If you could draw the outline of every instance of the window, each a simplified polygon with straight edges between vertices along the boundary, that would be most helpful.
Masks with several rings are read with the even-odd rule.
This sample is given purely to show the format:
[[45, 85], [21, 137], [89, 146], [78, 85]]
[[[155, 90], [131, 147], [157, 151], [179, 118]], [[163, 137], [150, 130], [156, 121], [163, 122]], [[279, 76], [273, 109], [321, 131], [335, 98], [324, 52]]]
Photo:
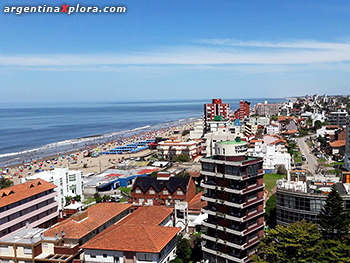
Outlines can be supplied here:
[[24, 247], [24, 254], [31, 254], [32, 252], [31, 248]]
[[6, 254], [10, 253], [9, 252], [9, 247], [7, 246], [1, 246], [0, 249], [1, 253]]
[[91, 254], [90, 257], [91, 258], [96, 258], [96, 255], [95, 254]]
[[183, 192], [181, 190], [177, 190], [177, 195], [183, 195]]
[[141, 190], [137, 189], [135, 191], [136, 194], [141, 194]]
[[106, 258], [107, 258], [107, 254], [103, 254], [103, 257]]
[[139, 254], [138, 255], [138, 260], [141, 261], [151, 261], [153, 260], [152, 255], [153, 254], [141, 253]]
[[168, 190], [163, 190], [163, 194], [166, 195], [170, 194], [169, 193]]
[[43, 249], [48, 249], [49, 248], [49, 244], [47, 243], [43, 243], [42, 245]]
[[153, 190], [149, 190], [149, 194], [155, 194], [155, 191]]

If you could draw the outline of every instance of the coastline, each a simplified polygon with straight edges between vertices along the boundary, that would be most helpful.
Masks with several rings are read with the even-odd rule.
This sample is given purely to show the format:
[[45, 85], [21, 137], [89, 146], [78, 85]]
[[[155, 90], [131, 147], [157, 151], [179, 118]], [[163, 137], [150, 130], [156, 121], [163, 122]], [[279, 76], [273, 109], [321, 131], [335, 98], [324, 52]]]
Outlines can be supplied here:
[[[71, 140], [67, 140], [42, 146], [36, 149], [15, 153], [4, 154], [0, 155], [0, 168], [8, 169], [8, 173], [2, 176], [13, 180], [14, 184], [20, 183], [20, 178], [32, 175], [36, 169], [40, 169], [38, 165], [41, 163], [43, 170], [49, 170], [55, 168], [59, 168], [68, 167], [75, 170], [82, 170], [84, 174], [92, 172], [97, 173], [119, 162], [122, 158], [138, 157], [151, 152], [149, 149], [135, 154], [123, 154], [103, 155], [101, 154], [97, 157], [84, 157], [83, 152], [89, 149], [102, 152], [115, 147], [140, 140], [161, 137], [169, 137], [175, 131], [181, 131], [192, 128], [194, 124], [201, 117], [193, 117], [166, 123], [161, 123], [154, 125], [149, 125], [135, 128], [124, 131], [119, 131], [101, 135], [84, 137]], [[54, 158], [57, 162], [53, 168], [51, 162]], [[24, 163], [29, 163], [31, 168], [24, 167]], [[71, 160], [71, 155], [76, 159], [72, 164]]]

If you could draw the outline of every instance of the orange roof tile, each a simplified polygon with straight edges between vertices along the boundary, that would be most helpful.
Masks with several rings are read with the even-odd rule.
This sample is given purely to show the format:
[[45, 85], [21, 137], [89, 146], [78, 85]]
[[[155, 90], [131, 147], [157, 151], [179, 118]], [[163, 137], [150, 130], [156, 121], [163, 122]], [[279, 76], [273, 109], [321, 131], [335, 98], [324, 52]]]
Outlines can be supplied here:
[[131, 204], [109, 203], [100, 203], [87, 209], [87, 217], [80, 221], [76, 221], [70, 218], [62, 222], [57, 224], [53, 227], [44, 232], [44, 236], [54, 237], [56, 233], [61, 233], [63, 230], [65, 233], [65, 237], [71, 239], [79, 239], [83, 237], [93, 230], [97, 228], [132, 206]]
[[188, 210], [193, 213], [197, 213], [200, 214], [202, 207], [203, 209], [206, 205], [207, 207], [207, 201], [203, 201], [201, 200], [201, 196], [202, 196], [204, 192], [201, 192], [196, 195], [196, 196], [192, 198], [188, 205]]
[[345, 140], [336, 140], [338, 141], [331, 142], [330, 145], [332, 148], [335, 147], [341, 147], [345, 146], [346, 142]]
[[169, 227], [149, 225], [118, 224], [112, 226], [80, 247], [87, 249], [98, 249], [102, 250], [125, 251], [152, 253], [160, 253], [163, 248], [177, 235], [181, 228], [175, 227]]
[[299, 132], [296, 130], [288, 130], [290, 131], [285, 131], [281, 133], [283, 134], [293, 134]]
[[3, 207], [7, 205], [12, 204], [19, 201], [30, 197], [43, 192], [56, 188], [57, 186], [51, 183], [45, 181], [41, 179], [36, 179], [24, 183], [13, 186], [0, 190], [0, 207]]
[[164, 221], [168, 216], [172, 214], [174, 209], [163, 206], [145, 206], [139, 208], [131, 214], [126, 217], [117, 224], [133, 224], [138, 225], [142, 224], [149, 225], [158, 225]]

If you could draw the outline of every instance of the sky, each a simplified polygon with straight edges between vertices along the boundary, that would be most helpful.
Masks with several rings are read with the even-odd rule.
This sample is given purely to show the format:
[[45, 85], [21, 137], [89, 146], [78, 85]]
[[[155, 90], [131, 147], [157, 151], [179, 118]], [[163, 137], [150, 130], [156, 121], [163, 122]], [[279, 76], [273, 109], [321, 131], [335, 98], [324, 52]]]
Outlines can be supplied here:
[[[350, 86], [350, 1], [288, 0], [219, 0], [86, 0], [82, 1], [68, 0], [1, 0], [0, 5], [0, 102], [66, 102], [130, 100], [209, 99], [214, 97], [231, 98], [248, 98], [287, 97], [311, 94], [349, 94]], [[96, 6], [100, 8], [115, 6], [126, 6], [126, 13], [23, 13], [19, 15], [3, 12], [7, 6], [59, 6], [64, 5]]]

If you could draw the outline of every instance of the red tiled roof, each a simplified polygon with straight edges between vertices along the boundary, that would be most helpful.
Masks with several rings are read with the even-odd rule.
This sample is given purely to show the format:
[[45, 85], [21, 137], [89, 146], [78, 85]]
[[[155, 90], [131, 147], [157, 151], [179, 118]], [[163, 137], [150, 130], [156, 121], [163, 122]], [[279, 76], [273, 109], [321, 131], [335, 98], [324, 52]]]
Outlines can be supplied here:
[[173, 208], [169, 208], [164, 206], [145, 206], [139, 208], [131, 214], [126, 217], [117, 224], [132, 224], [139, 225], [143, 224], [148, 225], [158, 225], [164, 221], [167, 217], [173, 213]]
[[5, 206], [19, 201], [30, 197], [43, 192], [56, 188], [57, 186], [51, 183], [45, 181], [41, 179], [37, 179], [13, 186], [0, 190], [0, 207], [4, 207]]
[[181, 228], [175, 227], [154, 226], [146, 225], [122, 224], [118, 224], [112, 226], [100, 234], [89, 241], [81, 247], [85, 249], [110, 250], [115, 251], [129, 251], [133, 252], [156, 253], [160, 253], [163, 248], [177, 235]]
[[189, 212], [196, 213], [200, 214], [202, 207], [203, 209], [206, 205], [207, 207], [207, 201], [203, 201], [201, 200], [201, 196], [202, 196], [204, 192], [201, 192], [196, 195], [196, 196], [192, 198], [193, 199], [189, 202], [188, 207]]
[[54, 237], [56, 233], [61, 233], [63, 230], [65, 233], [65, 237], [71, 239], [79, 239], [83, 237], [93, 230], [97, 228], [126, 210], [132, 206], [131, 204], [109, 203], [99, 203], [87, 209], [87, 218], [82, 220], [78, 222], [70, 218], [62, 222], [57, 224], [53, 227], [44, 232], [44, 236]]
[[143, 174], [146, 174], [158, 171], [160, 169], [144, 169], [140, 171], [137, 173], [141, 175]]
[[336, 140], [338, 141], [330, 142], [330, 145], [332, 148], [337, 147], [341, 147], [345, 146], [346, 142], [345, 140]]
[[290, 131], [285, 131], [281, 133], [283, 134], [293, 134], [299, 132], [296, 130], [288, 130]]

